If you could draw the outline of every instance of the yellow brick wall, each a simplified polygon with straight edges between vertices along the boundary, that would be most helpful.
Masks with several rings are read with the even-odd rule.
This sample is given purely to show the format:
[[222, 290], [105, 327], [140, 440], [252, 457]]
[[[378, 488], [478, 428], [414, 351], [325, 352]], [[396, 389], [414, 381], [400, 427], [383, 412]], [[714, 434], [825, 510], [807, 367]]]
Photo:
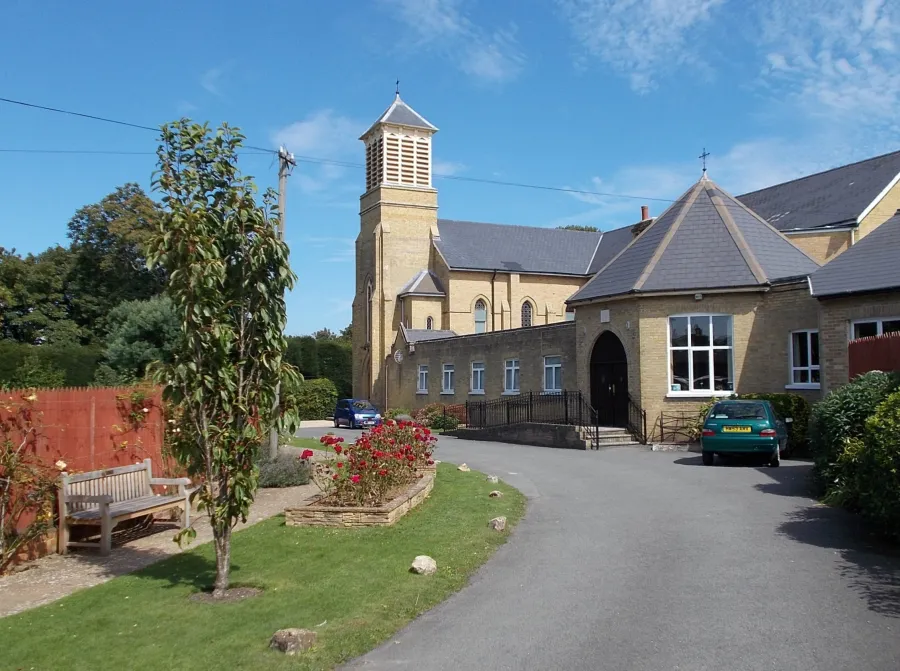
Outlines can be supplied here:
[[894, 215], [900, 207], [900, 183], [893, 186], [885, 196], [860, 223], [857, 235], [857, 240], [861, 239]]
[[[591, 391], [590, 376], [590, 363], [594, 345], [602, 333], [607, 330], [613, 332], [623, 344], [626, 353], [628, 368], [628, 391], [637, 402], [641, 398], [640, 355], [639, 299], [627, 299], [579, 306], [576, 311], [575, 327], [576, 331], [576, 346], [578, 362], [578, 388], [590, 396]], [[609, 309], [609, 322], [601, 323], [601, 312]]]
[[522, 304], [527, 297], [532, 303], [534, 308], [533, 317], [533, 325], [558, 323], [565, 320], [565, 301], [580, 289], [586, 282], [587, 278], [531, 275], [519, 275], [518, 291], [511, 291], [508, 298], [511, 308], [511, 320], [514, 328], [521, 326], [521, 318]]
[[847, 249], [851, 243], [851, 231], [837, 231], [832, 232], [809, 234], [791, 234], [787, 236], [793, 244], [804, 251], [819, 263], [823, 264]]
[[[470, 400], [499, 399], [503, 391], [505, 359], [518, 358], [520, 363], [520, 392], [525, 393], [531, 391], [539, 393], [543, 388], [543, 356], [562, 356], [563, 388], [573, 389], [576, 380], [575, 324], [567, 323], [457, 337], [439, 341], [422, 342], [415, 344], [415, 353], [409, 353], [400, 338], [395, 345], [402, 348], [404, 356], [402, 363], [398, 364], [392, 360], [389, 369], [388, 408], [417, 408], [432, 403], [458, 404]], [[474, 360], [485, 363], [485, 394], [470, 394], [471, 364]], [[454, 394], [442, 394], [442, 366], [446, 363], [455, 365]], [[429, 394], [417, 394], [419, 365], [427, 365], [429, 369]]]
[[851, 335], [850, 328], [851, 322], [862, 319], [900, 317], [900, 292], [820, 300], [819, 307], [820, 357], [822, 363], [822, 388], [824, 393], [849, 381], [849, 367], [848, 344]]
[[441, 329], [444, 299], [439, 297], [413, 296], [409, 296], [404, 299], [406, 303], [406, 319], [408, 328], [417, 329], [425, 329], [427, 326], [427, 318], [432, 317], [435, 331]]

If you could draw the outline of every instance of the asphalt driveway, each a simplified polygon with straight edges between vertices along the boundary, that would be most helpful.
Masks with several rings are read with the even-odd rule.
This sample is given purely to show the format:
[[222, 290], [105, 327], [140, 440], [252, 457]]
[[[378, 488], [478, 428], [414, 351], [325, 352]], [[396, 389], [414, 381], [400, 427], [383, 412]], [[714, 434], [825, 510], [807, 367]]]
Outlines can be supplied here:
[[522, 490], [530, 499], [528, 513], [511, 538], [462, 591], [409, 625], [389, 642], [348, 666], [354, 669], [498, 670], [507, 669], [741, 671], [745, 670], [852, 671], [900, 669], [900, 553], [873, 542], [849, 514], [819, 505], [806, 496], [807, 464], [787, 461], [779, 470], [762, 467], [702, 467], [698, 454], [658, 453], [632, 448], [582, 452], [441, 438], [437, 458], [496, 475]]

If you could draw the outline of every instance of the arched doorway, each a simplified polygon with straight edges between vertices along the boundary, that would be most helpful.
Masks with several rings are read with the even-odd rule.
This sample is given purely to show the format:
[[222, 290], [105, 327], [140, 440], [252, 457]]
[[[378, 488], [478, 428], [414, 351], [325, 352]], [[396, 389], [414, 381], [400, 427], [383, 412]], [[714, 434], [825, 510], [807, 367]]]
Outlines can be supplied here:
[[627, 368], [627, 356], [623, 345], [618, 337], [610, 331], [604, 331], [595, 342], [591, 355], [590, 364], [590, 378], [591, 404], [598, 412], [601, 425], [612, 426], [623, 426], [627, 425], [628, 401]]

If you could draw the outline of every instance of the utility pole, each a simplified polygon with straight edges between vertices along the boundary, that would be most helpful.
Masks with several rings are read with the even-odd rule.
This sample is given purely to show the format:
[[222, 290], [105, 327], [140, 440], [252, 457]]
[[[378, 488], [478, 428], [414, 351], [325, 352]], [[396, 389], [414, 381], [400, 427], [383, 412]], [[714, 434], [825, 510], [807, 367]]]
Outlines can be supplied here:
[[[287, 179], [296, 163], [294, 155], [281, 146], [278, 151], [279, 164], [278, 203], [279, 212], [278, 233], [279, 238], [283, 241], [285, 234], [286, 196]], [[272, 459], [277, 457], [279, 446], [279, 433], [277, 427], [273, 425], [270, 430], [269, 445], [269, 454]], [[280, 380], [276, 387], [274, 409], [277, 413], [280, 403]]]

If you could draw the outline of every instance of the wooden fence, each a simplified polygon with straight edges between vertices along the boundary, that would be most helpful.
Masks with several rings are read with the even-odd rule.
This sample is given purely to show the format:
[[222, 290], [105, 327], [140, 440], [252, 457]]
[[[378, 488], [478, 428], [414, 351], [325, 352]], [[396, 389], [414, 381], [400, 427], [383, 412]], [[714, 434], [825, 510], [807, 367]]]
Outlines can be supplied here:
[[849, 376], [851, 380], [858, 375], [872, 370], [891, 371], [900, 371], [900, 331], [879, 336], [866, 337], [853, 340], [849, 343]]

